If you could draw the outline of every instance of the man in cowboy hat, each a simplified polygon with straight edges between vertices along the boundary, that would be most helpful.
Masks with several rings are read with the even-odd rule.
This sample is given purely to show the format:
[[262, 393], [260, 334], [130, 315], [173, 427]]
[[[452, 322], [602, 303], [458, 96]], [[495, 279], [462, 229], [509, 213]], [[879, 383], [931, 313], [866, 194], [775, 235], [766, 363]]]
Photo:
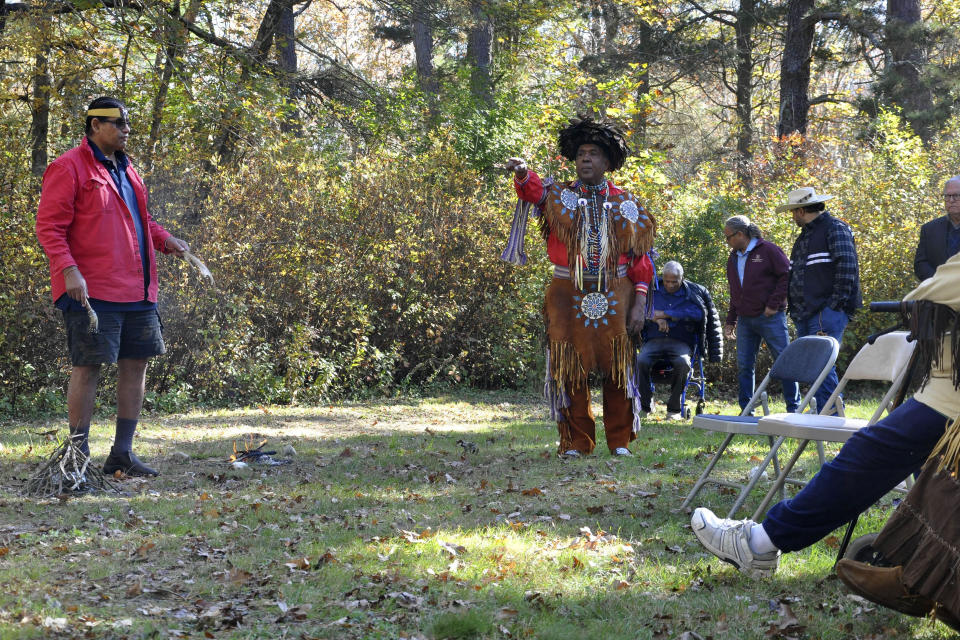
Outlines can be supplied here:
[[165, 352], [157, 306], [157, 274], [155, 251], [182, 256], [190, 245], [172, 235], [152, 219], [148, 211], [146, 187], [124, 152], [131, 125], [126, 107], [118, 99], [103, 97], [93, 100], [86, 113], [85, 136], [79, 145], [56, 159], [44, 173], [36, 223], [37, 236], [49, 259], [53, 301], [63, 314], [72, 367], [67, 396], [70, 435], [77, 449], [89, 456], [88, 434], [102, 364], [117, 363], [117, 412], [115, 441], [102, 470], [108, 475], [119, 471], [132, 476], [156, 476], [157, 472], [137, 458], [131, 448], [144, 396], [145, 373], [148, 359]]
[[[778, 206], [777, 212], [790, 211], [795, 222], [801, 231], [792, 248], [790, 277], [788, 287], [788, 311], [795, 325], [799, 337], [810, 335], [829, 335], [842, 342], [843, 333], [853, 313], [862, 306], [857, 253], [852, 232], [849, 226], [826, 211], [824, 203], [834, 197], [830, 195], [818, 194], [813, 187], [803, 187], [789, 192], [787, 202]], [[838, 383], [837, 370], [833, 368], [814, 396], [818, 407], [823, 407]]]
[[612, 124], [587, 118], [574, 119], [559, 132], [559, 152], [575, 164], [577, 179], [565, 183], [538, 176], [521, 158], [508, 158], [505, 167], [514, 173], [514, 186], [519, 198], [508, 245], [501, 258], [516, 264], [525, 264], [523, 241], [528, 210], [534, 207], [553, 267], [553, 278], [547, 289], [544, 310], [547, 338], [545, 395], [559, 432], [558, 454], [571, 459], [592, 453], [596, 443], [594, 418], [590, 406], [588, 375], [596, 371], [603, 379], [604, 426], [608, 450], [615, 456], [631, 456], [628, 445], [635, 438], [640, 422], [639, 396], [633, 371], [634, 351], [630, 336], [637, 336], [643, 327], [647, 309], [647, 291], [655, 273], [647, 252], [651, 251], [656, 223], [633, 196], [607, 180], [606, 173], [621, 168], [629, 152], [622, 133]]

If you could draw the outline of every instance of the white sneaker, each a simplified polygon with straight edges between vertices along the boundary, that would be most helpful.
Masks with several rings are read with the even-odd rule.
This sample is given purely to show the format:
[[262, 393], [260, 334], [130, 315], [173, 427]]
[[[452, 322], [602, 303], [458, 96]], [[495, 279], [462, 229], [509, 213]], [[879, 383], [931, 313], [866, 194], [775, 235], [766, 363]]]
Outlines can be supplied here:
[[615, 456], [628, 457], [632, 457], [633, 454], [625, 447], [618, 447], [613, 452]]
[[750, 530], [756, 523], [751, 520], [742, 520], [720, 519], [709, 509], [701, 507], [694, 510], [691, 519], [691, 527], [698, 539], [705, 548], [722, 560], [736, 567], [740, 572], [754, 578], [772, 576], [779, 565], [780, 550], [762, 554], [756, 554], [750, 549], [749, 542]]
[[562, 457], [567, 458], [580, 458], [582, 455], [580, 451], [573, 449], [565, 451], [562, 455]]
[[683, 420], [682, 413], [678, 412], [671, 412], [666, 414], [666, 420], [671, 421], [679, 421]]

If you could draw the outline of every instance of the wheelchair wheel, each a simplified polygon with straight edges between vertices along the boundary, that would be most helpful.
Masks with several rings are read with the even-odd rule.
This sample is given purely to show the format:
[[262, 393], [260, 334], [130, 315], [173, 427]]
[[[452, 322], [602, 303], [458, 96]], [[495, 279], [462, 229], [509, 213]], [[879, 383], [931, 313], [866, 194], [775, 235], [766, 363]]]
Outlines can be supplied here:
[[858, 537], [850, 543], [844, 555], [845, 558], [880, 567], [887, 567], [891, 565], [882, 554], [873, 545], [879, 534], [877, 533], [872, 533]]

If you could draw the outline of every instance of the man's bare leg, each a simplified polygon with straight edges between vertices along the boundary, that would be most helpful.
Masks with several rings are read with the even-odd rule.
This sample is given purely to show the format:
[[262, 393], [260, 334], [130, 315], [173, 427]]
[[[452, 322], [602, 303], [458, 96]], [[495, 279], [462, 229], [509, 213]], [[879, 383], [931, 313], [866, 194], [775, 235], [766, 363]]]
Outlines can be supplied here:
[[147, 359], [120, 359], [117, 364], [118, 369], [117, 388], [117, 397], [118, 419], [138, 420], [145, 393], [145, 375], [147, 367]]
[[96, 393], [99, 379], [100, 365], [87, 365], [83, 366], [73, 366], [70, 376], [67, 395], [69, 431], [75, 446], [89, 457], [89, 446], [88, 441], [89, 429], [95, 404]]
[[117, 394], [117, 416], [115, 440], [109, 456], [104, 466], [104, 473], [113, 473], [119, 470], [129, 475], [157, 475], [156, 471], [140, 461], [132, 452], [132, 443], [143, 401], [145, 389], [145, 376], [147, 365], [147, 359], [120, 359], [118, 363]]

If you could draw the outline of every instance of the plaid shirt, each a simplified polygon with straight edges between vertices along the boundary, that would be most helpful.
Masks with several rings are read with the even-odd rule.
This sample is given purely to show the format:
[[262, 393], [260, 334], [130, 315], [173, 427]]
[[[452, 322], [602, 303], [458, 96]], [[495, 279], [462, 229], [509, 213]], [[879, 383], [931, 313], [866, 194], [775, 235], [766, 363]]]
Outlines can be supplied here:
[[[796, 319], [806, 319], [826, 306], [851, 313], [860, 306], [858, 260], [852, 231], [847, 224], [825, 212], [804, 226], [792, 249], [791, 256], [791, 274], [789, 286], [790, 316]], [[812, 265], [832, 263], [834, 275], [830, 294], [823, 305], [808, 299], [805, 282]], [[826, 225], [826, 235], [827, 253], [810, 255], [809, 242], [821, 225]]]

